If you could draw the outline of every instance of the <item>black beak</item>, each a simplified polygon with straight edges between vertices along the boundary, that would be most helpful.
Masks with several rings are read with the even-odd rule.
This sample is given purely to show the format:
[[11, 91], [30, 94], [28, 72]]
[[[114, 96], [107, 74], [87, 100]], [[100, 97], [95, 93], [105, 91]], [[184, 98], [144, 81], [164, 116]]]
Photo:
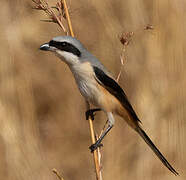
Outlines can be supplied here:
[[44, 43], [46, 44], [41, 45], [39, 49], [41, 50], [48, 51], [50, 50], [50, 47], [48, 43]]

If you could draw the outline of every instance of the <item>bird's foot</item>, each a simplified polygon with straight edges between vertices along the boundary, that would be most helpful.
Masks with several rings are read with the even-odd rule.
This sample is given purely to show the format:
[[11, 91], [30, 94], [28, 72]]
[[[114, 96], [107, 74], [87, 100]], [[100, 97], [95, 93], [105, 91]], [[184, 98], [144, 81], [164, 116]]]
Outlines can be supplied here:
[[103, 146], [103, 144], [99, 143], [95, 142], [97, 143], [92, 144], [89, 148], [91, 150], [91, 154], [92, 153], [98, 148]]
[[100, 111], [102, 110], [99, 108], [95, 108], [97, 109], [90, 109], [85, 112], [86, 120], [90, 119], [89, 118], [90, 116], [93, 121], [94, 119], [95, 113], [93, 112]]

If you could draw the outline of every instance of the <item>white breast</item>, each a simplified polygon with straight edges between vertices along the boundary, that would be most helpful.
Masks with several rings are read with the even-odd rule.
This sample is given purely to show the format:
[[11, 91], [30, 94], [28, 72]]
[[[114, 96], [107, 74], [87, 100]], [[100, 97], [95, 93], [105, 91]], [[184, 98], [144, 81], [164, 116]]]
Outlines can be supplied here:
[[71, 70], [74, 75], [76, 82], [81, 93], [85, 98], [87, 100], [93, 104], [96, 105], [98, 105], [98, 99], [100, 95], [99, 89], [97, 87], [97, 83], [94, 77], [94, 74], [93, 69], [90, 64], [91, 63], [86, 62], [84, 63], [79, 63], [71, 67]]

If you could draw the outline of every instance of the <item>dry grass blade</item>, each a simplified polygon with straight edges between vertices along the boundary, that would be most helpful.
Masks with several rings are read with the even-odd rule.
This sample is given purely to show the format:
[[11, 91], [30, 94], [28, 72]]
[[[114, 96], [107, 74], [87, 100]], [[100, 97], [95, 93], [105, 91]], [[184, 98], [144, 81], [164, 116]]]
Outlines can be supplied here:
[[55, 169], [52, 169], [52, 172], [57, 176], [59, 180], [64, 180], [64, 178], [60, 176], [59, 172]]
[[[35, 5], [33, 8], [33, 9], [40, 10], [44, 11], [48, 16], [51, 19], [47, 20], [43, 20], [41, 21], [47, 22], [51, 22], [56, 23], [62, 28], [65, 33], [66, 35], [67, 33], [67, 31], [63, 23], [63, 20], [65, 16], [64, 15], [64, 10], [63, 6], [64, 7], [61, 1], [58, 1], [55, 7], [50, 7], [48, 3], [46, 1], [42, 0], [32, 0]], [[56, 13], [54, 11], [54, 9], [56, 9], [58, 13], [56, 16]]]

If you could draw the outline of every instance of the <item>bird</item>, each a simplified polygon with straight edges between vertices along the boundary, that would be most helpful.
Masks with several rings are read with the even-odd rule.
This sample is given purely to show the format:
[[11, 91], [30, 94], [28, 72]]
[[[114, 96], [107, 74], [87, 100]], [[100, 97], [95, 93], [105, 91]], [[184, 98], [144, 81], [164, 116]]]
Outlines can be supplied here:
[[49, 51], [55, 54], [62, 61], [67, 64], [71, 71], [74, 77], [80, 92], [85, 99], [87, 103], [91, 104], [99, 108], [91, 109], [86, 112], [87, 119], [89, 116], [93, 117], [93, 113], [96, 111], [102, 110], [106, 115], [108, 119], [107, 127], [99, 138], [95, 143], [90, 146], [91, 152], [92, 152], [102, 145], [101, 143], [103, 139], [106, 135], [113, 127], [115, 122], [114, 115], [118, 115], [125, 120], [130, 127], [139, 134], [146, 143], [152, 150], [157, 156], [164, 165], [175, 175], [179, 175], [177, 171], [175, 170], [158, 149], [142, 128], [141, 123], [128, 98], [124, 91], [120, 86], [115, 80], [113, 76], [97, 58], [86, 49], [80, 41], [73, 37], [69, 36], [58, 36], [53, 38], [48, 42], [41, 45], [39, 50]]

